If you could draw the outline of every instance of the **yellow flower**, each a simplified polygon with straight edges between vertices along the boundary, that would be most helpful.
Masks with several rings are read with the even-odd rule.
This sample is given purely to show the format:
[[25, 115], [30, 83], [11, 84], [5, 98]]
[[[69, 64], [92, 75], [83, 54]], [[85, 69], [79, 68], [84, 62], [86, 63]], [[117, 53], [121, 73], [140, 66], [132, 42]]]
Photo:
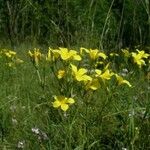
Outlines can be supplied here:
[[59, 70], [57, 75], [58, 79], [62, 79], [65, 75], [65, 70]]
[[132, 86], [129, 81], [125, 80], [120, 76], [117, 74], [115, 74], [116, 78], [118, 82], [118, 85], [125, 84], [126, 84], [130, 87], [132, 87]]
[[131, 53], [130, 53], [128, 48], [126, 49], [121, 49], [121, 50], [124, 54], [125, 57], [130, 57]]
[[69, 105], [75, 103], [75, 100], [73, 98], [69, 98], [62, 96], [54, 96], [55, 101], [53, 103], [53, 107], [55, 108], [59, 108], [60, 107], [63, 111], [67, 111], [69, 107]]
[[71, 60], [75, 60], [80, 61], [81, 60], [81, 56], [77, 54], [77, 51], [73, 50], [69, 50], [66, 48], [61, 48], [60, 46], [59, 50], [54, 50], [54, 52], [59, 54], [62, 60], [66, 60], [64, 61]]
[[39, 64], [39, 60], [40, 60], [42, 55], [40, 51], [40, 50], [35, 48], [33, 52], [30, 51], [30, 49], [28, 53], [31, 59], [35, 65], [38, 65]]
[[12, 57], [16, 56], [16, 52], [15, 52], [11, 50], [7, 50], [9, 51], [4, 52], [7, 57], [12, 58]]
[[59, 58], [60, 54], [60, 50], [56, 49], [53, 49], [49, 47], [48, 52], [46, 58], [47, 61], [54, 61]]
[[85, 82], [86, 86], [87, 91], [88, 89], [97, 90], [100, 86], [99, 81], [96, 77], [96, 79], [92, 79], [91, 81]]
[[89, 50], [83, 47], [82, 48], [81, 46], [80, 51], [81, 56], [83, 53], [84, 50], [87, 54], [89, 51]]
[[46, 58], [47, 61], [51, 61], [52, 60], [52, 56], [51, 51], [52, 51], [50, 47], [49, 47]]
[[86, 75], [87, 71], [86, 69], [82, 68], [81, 68], [78, 70], [76, 66], [72, 64], [71, 63], [72, 72], [74, 76], [77, 81], [85, 81], [92, 80], [92, 78], [90, 76]]
[[148, 58], [150, 55], [146, 53], [142, 50], [142, 51], [137, 50], [138, 53], [132, 52], [132, 55], [134, 62], [135, 63], [141, 68], [142, 65], [146, 65], [144, 60], [142, 59], [144, 58]]
[[102, 73], [102, 71], [98, 69], [95, 70], [96, 74], [96, 77], [99, 77], [103, 80], [110, 80], [111, 78], [114, 74], [112, 71], [111, 73], [109, 69], [106, 69], [104, 73]]
[[89, 55], [92, 60], [96, 60], [97, 58], [102, 57], [104, 59], [108, 58], [107, 57], [103, 52], [101, 52], [97, 49], [88, 49], [81, 47], [80, 49], [80, 53], [83, 54], [83, 50], [84, 51], [89, 54]]
[[102, 71], [98, 69], [95, 69], [96, 75], [96, 77], [100, 77], [102, 73]]
[[94, 50], [90, 49], [88, 53], [89, 53], [90, 58], [93, 60], [97, 59], [99, 56], [99, 50], [95, 49]]

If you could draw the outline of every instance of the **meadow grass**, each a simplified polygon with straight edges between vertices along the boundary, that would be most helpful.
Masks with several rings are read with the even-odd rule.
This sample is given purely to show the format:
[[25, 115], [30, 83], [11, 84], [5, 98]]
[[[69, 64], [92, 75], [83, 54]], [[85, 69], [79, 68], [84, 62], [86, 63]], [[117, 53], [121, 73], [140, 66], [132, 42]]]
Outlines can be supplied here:
[[[121, 149], [150, 149], [150, 130], [149, 126], [150, 108], [150, 83], [147, 74], [149, 66], [139, 69], [136, 65], [131, 62], [122, 67], [122, 64], [117, 63], [117, 59], [111, 60], [113, 70], [117, 73], [122, 73], [122, 68], [126, 67], [128, 71], [126, 77], [127, 80], [132, 84], [132, 88], [125, 85], [116, 86], [115, 80], [114, 76], [109, 82], [101, 83], [100, 88], [96, 91], [85, 92], [82, 86], [73, 81], [66, 84], [65, 81], [58, 80], [54, 71], [56, 68], [49, 64], [42, 62], [40, 67], [37, 70], [30, 60], [27, 50], [17, 48], [17, 54], [24, 62], [16, 65], [15, 68], [6, 66], [6, 60], [0, 59], [1, 66], [0, 69], [0, 116], [0, 149], [5, 150], [21, 149], [28, 150], [78, 150], [96, 150], [100, 149], [104, 150]], [[64, 92], [69, 98], [71, 92], [75, 92], [79, 95], [73, 95], [75, 100], [75, 104], [71, 105], [67, 111], [62, 111], [64, 110], [54, 108], [52, 102], [54, 102], [53, 95], [58, 95]], [[57, 67], [62, 65], [60, 62]], [[71, 90], [73, 86], [73, 91]]]

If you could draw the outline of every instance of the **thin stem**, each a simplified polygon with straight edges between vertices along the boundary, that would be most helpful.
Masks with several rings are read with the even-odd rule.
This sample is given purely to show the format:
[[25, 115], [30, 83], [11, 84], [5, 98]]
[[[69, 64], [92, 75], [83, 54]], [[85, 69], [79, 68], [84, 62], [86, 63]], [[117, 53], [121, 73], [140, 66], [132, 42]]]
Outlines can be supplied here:
[[38, 69], [36, 69], [36, 70], [40, 84], [42, 84], [42, 80]]
[[111, 4], [106, 17], [104, 26], [102, 32], [100, 40], [100, 47], [103, 51], [103, 43], [102, 45], [104, 34], [108, 20], [110, 16], [110, 14], [114, 1], [114, 0], [111, 2]]

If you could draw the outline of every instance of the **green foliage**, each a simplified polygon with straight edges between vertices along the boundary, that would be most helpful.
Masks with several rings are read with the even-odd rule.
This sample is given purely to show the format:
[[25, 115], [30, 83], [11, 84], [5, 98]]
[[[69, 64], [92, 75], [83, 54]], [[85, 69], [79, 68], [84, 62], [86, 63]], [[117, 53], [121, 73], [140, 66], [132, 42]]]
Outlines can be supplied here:
[[[0, 148], [3, 149], [32, 149], [30, 150], [41, 149], [45, 150], [50, 149], [61, 149], [68, 150], [73, 149], [77, 150], [92, 149], [121, 149], [125, 148], [130, 149], [148, 149], [150, 146], [149, 139], [150, 141], [149, 130], [150, 107], [149, 96], [150, 92], [149, 87], [149, 78], [143, 68], [143, 65], [138, 67], [137, 62], [145, 62], [147, 65], [148, 56], [143, 59], [143, 54], [134, 61], [127, 61], [127, 59], [131, 59], [137, 56], [132, 53], [129, 58], [126, 58], [118, 53], [119, 56], [113, 56], [116, 57], [121, 57], [125, 58], [119, 64], [115, 65], [115, 59], [109, 58], [103, 61], [109, 62], [112, 68], [111, 69], [120, 75], [124, 73], [124, 78], [128, 79], [132, 85], [132, 87], [128, 87], [128, 85], [117, 85], [115, 76], [111, 76], [111, 80], [99, 81], [101, 83], [99, 88], [97, 91], [85, 90], [85, 86], [70, 76], [73, 74], [69, 74], [66, 78], [58, 79], [56, 73], [59, 69], [64, 67], [69, 73], [68, 60], [77, 64], [69, 54], [60, 53], [61, 58], [54, 62], [49, 58], [47, 63], [42, 59], [44, 55], [39, 55], [40, 51], [36, 49], [30, 53], [30, 58], [28, 58], [26, 49], [23, 49], [20, 57], [16, 55], [15, 59], [21, 57], [24, 61], [23, 63], [15, 64], [15, 68], [7, 65], [10, 60], [5, 58], [2, 52], [0, 58], [0, 92]], [[75, 99], [75, 103], [65, 112], [59, 108], [53, 108], [54, 99], [52, 97], [55, 93], [56, 95], [63, 94], [68, 97], [72, 96]], [[99, 57], [93, 57], [89, 51], [81, 57], [88, 60], [87, 61], [79, 63], [78, 67], [84, 66], [89, 69], [94, 66]], [[4, 54], [10, 58], [8, 54], [12, 54], [11, 50], [5, 50]], [[96, 66], [100, 69], [106, 67], [102, 65], [103, 66]], [[94, 60], [93, 66], [88, 65]], [[123, 72], [123, 67], [125, 70], [125, 66], [127, 70]], [[19, 53], [21, 48], [18, 48]], [[90, 75], [94, 74], [92, 71]], [[110, 57], [109, 54], [106, 56]], [[36, 62], [33, 61], [34, 58]]]
[[13, 47], [22, 42], [28, 41], [34, 44], [51, 45], [65, 46], [80, 45], [96, 47], [100, 47], [102, 49], [114, 48], [119, 48], [128, 46], [143, 45], [148, 45], [150, 37], [150, 16], [149, 1], [147, 0], [132, 1], [128, 0], [116, 0], [108, 1], [102, 0], [98, 1], [94, 0], [49, 0], [36, 0], [38, 1], [30, 0], [20, 0], [19, 2], [15, 0], [0, 0], [0, 14], [1, 12], [0, 21], [0, 39], [5, 43], [9, 41]]

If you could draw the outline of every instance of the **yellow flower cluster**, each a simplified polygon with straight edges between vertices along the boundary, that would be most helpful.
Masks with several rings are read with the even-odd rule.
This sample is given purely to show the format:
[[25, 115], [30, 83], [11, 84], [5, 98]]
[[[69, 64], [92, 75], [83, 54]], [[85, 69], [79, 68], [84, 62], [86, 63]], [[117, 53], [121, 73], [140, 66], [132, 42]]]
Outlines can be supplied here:
[[23, 63], [23, 60], [22, 60], [18, 57], [16, 52], [8, 49], [2, 49], [0, 52], [1, 57], [3, 58], [6, 65], [10, 67], [15, 67], [16, 63], [17, 64]]
[[[63, 95], [72, 95], [72, 93], [62, 93], [62, 91], [67, 91], [65, 92], [71, 91], [70, 89], [74, 90], [75, 92], [79, 85], [83, 91], [85, 90], [86, 92], [91, 91], [95, 91], [99, 89], [99, 88], [108, 84], [105, 84], [113, 81], [111, 79], [116, 82], [116, 85], [120, 85], [125, 84], [129, 87], [133, 87], [132, 86], [129, 81], [125, 79], [119, 74], [114, 71], [112, 71], [111, 61], [109, 61], [109, 57], [119, 57], [121, 56], [117, 53], [111, 53], [107, 56], [104, 52], [97, 49], [89, 49], [81, 47], [78, 51], [71, 49], [59, 47], [60, 48], [56, 49], [49, 48], [46, 55], [42, 54], [39, 49], [34, 49], [33, 51], [29, 51], [29, 55], [33, 64], [37, 66], [39, 66], [39, 62], [44, 58], [45, 62], [47, 62], [51, 63], [51, 66], [59, 84], [61, 87], [61, 96], [54, 96], [54, 102], [52, 103], [54, 108], [59, 108], [64, 111], [67, 111], [68, 109], [71, 104], [75, 103], [75, 100], [71, 97], [67, 97]], [[135, 63], [141, 68], [142, 65], [146, 65], [144, 59], [148, 59], [149, 55], [143, 51], [131, 52], [130, 53], [128, 49], [123, 49], [121, 52], [123, 53], [124, 57], [128, 58], [132, 58], [134, 62]], [[63, 87], [67, 88], [66, 90], [62, 90]], [[79, 93], [73, 93], [73, 95], [77, 95]], [[103, 65], [99, 68], [98, 69], [98, 65]], [[72, 87], [68, 87], [68, 85], [74, 86]], [[66, 84], [67, 85], [62, 85], [62, 84]]]
[[146, 53], [145, 52], [144, 50], [140, 50], [136, 49], [136, 52], [129, 52], [129, 49], [122, 49], [122, 51], [124, 55], [124, 57], [129, 58], [131, 57], [132, 58], [134, 63], [138, 65], [139, 69], [140, 68], [144, 65], [146, 65], [145, 60], [149, 58], [150, 56], [150, 54]]
[[90, 59], [95, 60], [99, 58], [100, 57], [104, 59], [108, 58], [107, 57], [105, 53], [101, 52], [97, 49], [88, 49], [81, 47], [80, 50], [80, 54], [83, 55], [84, 53], [82, 52], [85, 52], [89, 55]]

